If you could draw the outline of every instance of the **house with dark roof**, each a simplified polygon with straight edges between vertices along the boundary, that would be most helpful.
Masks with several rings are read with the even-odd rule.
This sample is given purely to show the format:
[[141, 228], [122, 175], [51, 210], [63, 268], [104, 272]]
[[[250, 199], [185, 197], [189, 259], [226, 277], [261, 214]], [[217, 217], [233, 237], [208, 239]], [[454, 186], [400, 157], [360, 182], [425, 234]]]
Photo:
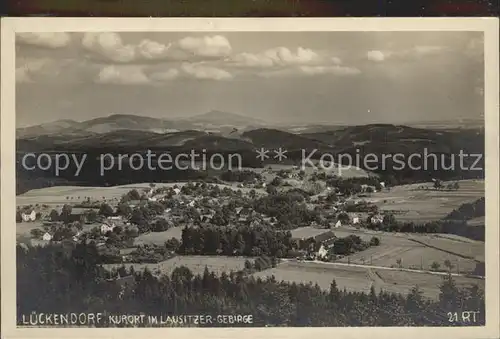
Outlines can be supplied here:
[[321, 229], [310, 227], [303, 227], [292, 230], [292, 241], [295, 242], [297, 249], [309, 249], [313, 245], [318, 250], [322, 243], [327, 247], [331, 245], [336, 237], [334, 233], [328, 229]]

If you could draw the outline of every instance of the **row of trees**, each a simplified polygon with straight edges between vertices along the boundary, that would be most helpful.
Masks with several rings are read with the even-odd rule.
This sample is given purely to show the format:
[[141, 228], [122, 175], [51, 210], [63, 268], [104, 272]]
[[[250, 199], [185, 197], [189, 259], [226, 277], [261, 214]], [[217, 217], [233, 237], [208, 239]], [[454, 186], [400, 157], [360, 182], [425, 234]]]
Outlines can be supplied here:
[[410, 221], [397, 221], [394, 215], [390, 214], [386, 214], [383, 219], [383, 222], [379, 224], [371, 222], [371, 215], [367, 220], [364, 226], [370, 229], [392, 232], [415, 233], [435, 233], [452, 234], [462, 236], [476, 240], [484, 241], [485, 236], [484, 227], [476, 226], [472, 227], [467, 225], [466, 221], [462, 220], [439, 220], [422, 223], [417, 223]]
[[465, 203], [460, 206], [456, 209], [449, 213], [445, 218], [449, 220], [469, 220], [478, 217], [485, 216], [485, 197], [481, 197], [481, 198], [473, 202], [469, 203]]
[[[265, 280], [249, 276], [245, 277], [244, 272], [226, 272], [219, 276], [205, 268], [204, 274], [195, 275], [186, 267], [177, 267], [171, 274], [156, 278], [150, 271], [132, 272], [136, 280], [124, 290], [118, 284], [106, 281], [110, 274], [97, 264], [97, 252], [94, 246], [80, 244], [70, 251], [65, 251], [61, 248], [54, 246], [24, 249], [18, 246], [17, 261], [17, 313], [20, 324], [22, 315], [28, 315], [32, 312], [57, 313], [82, 312], [88, 313], [107, 312], [115, 314], [134, 314], [145, 313], [151, 315], [208, 314], [251, 314], [254, 322], [245, 326], [434, 326], [485, 325], [485, 303], [483, 291], [476, 286], [464, 289], [458, 288], [451, 276], [445, 277], [440, 287], [439, 300], [427, 300], [417, 286], [407, 295], [384, 292], [377, 293], [372, 287], [369, 293], [341, 290], [333, 280], [328, 290], [323, 290], [317, 285], [279, 282], [273, 277]], [[471, 310], [478, 311], [476, 322], [450, 322], [446, 313], [458, 310]], [[100, 326], [110, 326], [105, 321]]]

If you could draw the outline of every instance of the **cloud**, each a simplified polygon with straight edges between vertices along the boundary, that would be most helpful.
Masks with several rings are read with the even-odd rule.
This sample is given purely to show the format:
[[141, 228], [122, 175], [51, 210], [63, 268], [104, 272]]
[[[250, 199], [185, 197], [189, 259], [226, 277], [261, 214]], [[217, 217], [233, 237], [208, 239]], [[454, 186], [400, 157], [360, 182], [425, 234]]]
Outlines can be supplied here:
[[215, 36], [195, 37], [187, 37], [182, 39], [178, 41], [175, 47], [180, 49], [193, 55], [199, 56], [210, 57], [221, 57], [228, 56], [232, 53], [232, 48], [227, 38], [220, 35]]
[[390, 59], [407, 60], [416, 59], [427, 56], [435, 55], [441, 53], [447, 49], [442, 46], [432, 46], [422, 45], [420, 46], [415, 46], [412, 48], [399, 51], [388, 51], [372, 50], [367, 52], [366, 56], [368, 60], [375, 62], [381, 62], [386, 61]]
[[80, 83], [90, 81], [95, 73], [95, 66], [89, 65], [86, 61], [73, 58], [61, 58], [63, 59], [50, 58], [22, 57], [18, 56], [16, 59], [16, 82], [55, 83], [67, 84], [70, 83]]
[[95, 81], [99, 83], [122, 85], [151, 85], [182, 78], [191, 78], [203, 80], [229, 80], [233, 78], [232, 74], [224, 70], [214, 67], [208, 66], [201, 64], [184, 63], [180, 65], [180, 69], [174, 68], [170, 68], [166, 70], [155, 70], [155, 67], [151, 67], [136, 65], [111, 65], [101, 68], [99, 73]]
[[56, 32], [52, 33], [48, 32], [31, 32], [27, 33], [16, 33], [16, 41], [22, 44], [31, 45], [48, 48], [59, 48], [67, 46], [71, 42], [71, 38], [68, 33], [60, 32]]
[[179, 77], [180, 75], [180, 71], [174, 68], [173, 68], [166, 71], [153, 73], [150, 74], [150, 78], [153, 80], [158, 81], [167, 81], [175, 79]]
[[413, 54], [416, 56], [424, 56], [429, 55], [436, 54], [446, 49], [442, 46], [415, 46], [414, 48], [406, 52], [409, 54]]
[[187, 75], [193, 77], [197, 79], [214, 80], [229, 80], [233, 78], [232, 74], [227, 71], [217, 68], [200, 64], [195, 64], [183, 63], [181, 66], [181, 70]]
[[298, 69], [307, 75], [328, 74], [333, 74], [342, 76], [355, 75], [362, 73], [359, 69], [351, 67], [344, 67], [336, 65], [334, 66], [302, 66]]
[[99, 83], [113, 84], [130, 85], [146, 84], [150, 82], [149, 78], [144, 74], [142, 67], [134, 65], [124, 65], [116, 66], [111, 66], [103, 67], [100, 71], [96, 80]]
[[82, 44], [85, 49], [93, 54], [112, 62], [126, 63], [158, 60], [169, 61], [185, 61], [189, 60], [196, 61], [208, 59], [215, 59], [229, 56], [232, 51], [231, 45], [225, 37], [220, 35], [197, 37], [186, 37], [177, 41], [165, 44], [160, 42], [149, 39], [145, 39], [136, 44], [124, 44], [119, 34], [110, 32], [102, 33], [92, 33], [85, 33], [82, 39]]
[[36, 76], [37, 73], [41, 71], [44, 66], [48, 63], [49, 59], [19, 59], [16, 63], [21, 65], [16, 68], [16, 82], [33, 82], [33, 76]]
[[386, 57], [382, 51], [376, 50], [372, 50], [367, 52], [367, 56], [366, 54], [368, 60], [376, 62], [381, 62], [385, 60], [386, 58]]
[[145, 39], [140, 42], [136, 48], [137, 54], [145, 59], [150, 60], [165, 58], [167, 55], [171, 45], [166, 45], [149, 39]]
[[[240, 53], [233, 56], [230, 60], [234, 65], [242, 67], [264, 67], [283, 66], [300, 65], [315, 64], [326, 61], [318, 53], [310, 49], [298, 47], [296, 51], [291, 50], [285, 47], [278, 47], [276, 48], [270, 49], [260, 53]], [[341, 60], [336, 58], [331, 60], [332, 62]]]
[[124, 45], [119, 34], [110, 32], [100, 33], [88, 32], [90, 33], [85, 33], [82, 39], [82, 45], [86, 50], [97, 54], [111, 61], [124, 63], [133, 61], [136, 57], [135, 47], [132, 45]]
[[352, 76], [360, 74], [361, 72], [359, 69], [351, 67], [347, 67], [336, 65], [331, 65], [329, 66], [300, 66], [285, 68], [274, 70], [264, 71], [257, 74], [259, 76], [267, 78], [273, 77], [308, 76], [322, 75], [326, 74], [330, 74], [338, 76]]
[[331, 60], [333, 64], [338, 65], [342, 64], [342, 60], [340, 58], [336, 57], [331, 57]]

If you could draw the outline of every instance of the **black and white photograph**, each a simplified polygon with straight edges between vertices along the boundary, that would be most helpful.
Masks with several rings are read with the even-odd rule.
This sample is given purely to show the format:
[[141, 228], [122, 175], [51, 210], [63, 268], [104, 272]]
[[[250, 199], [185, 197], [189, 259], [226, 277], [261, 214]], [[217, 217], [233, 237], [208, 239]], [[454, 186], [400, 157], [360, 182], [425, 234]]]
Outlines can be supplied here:
[[[498, 281], [498, 88], [498, 54], [487, 57], [487, 46], [498, 48], [498, 20], [455, 22], [452, 29], [436, 29], [415, 22], [410, 31], [378, 22], [375, 30], [363, 29], [363, 20], [337, 27], [299, 30], [301, 20], [283, 21], [285, 29], [256, 24], [250, 29], [227, 28], [183, 29], [180, 20], [175, 29], [148, 28], [127, 30], [123, 23], [70, 30], [61, 25], [53, 31], [14, 24], [12, 47], [2, 40], [2, 88], [9, 87], [9, 113], [2, 107], [2, 314], [9, 310], [16, 329], [55, 329], [144, 328], [421, 327], [440, 327], [477, 328], [477, 335], [499, 333], [491, 316], [498, 315], [498, 297], [491, 284]], [[5, 293], [15, 300], [6, 307]]]

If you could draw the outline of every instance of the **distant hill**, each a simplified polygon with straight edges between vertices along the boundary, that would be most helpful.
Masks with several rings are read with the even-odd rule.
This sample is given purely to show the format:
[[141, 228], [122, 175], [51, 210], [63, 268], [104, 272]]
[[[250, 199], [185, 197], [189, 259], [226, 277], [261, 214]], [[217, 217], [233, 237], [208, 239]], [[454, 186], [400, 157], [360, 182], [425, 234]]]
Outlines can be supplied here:
[[479, 129], [484, 128], [485, 121], [484, 118], [470, 118], [468, 119], [445, 120], [435, 121], [424, 121], [408, 123], [405, 125], [417, 128], [436, 129], [443, 129], [447, 130], [452, 129]]
[[188, 121], [197, 126], [211, 126], [218, 127], [223, 126], [236, 127], [259, 126], [267, 125], [265, 124], [267, 123], [259, 119], [221, 111], [213, 110], [212, 111], [202, 114], [194, 116], [185, 119], [183, 120]]
[[16, 137], [21, 138], [25, 138], [56, 133], [58, 133], [65, 129], [69, 130], [74, 129], [78, 129], [79, 123], [73, 120], [67, 119], [63, 119], [65, 120], [60, 120], [39, 125], [32, 126], [21, 128], [16, 129]]
[[162, 133], [172, 127], [172, 123], [168, 121], [156, 118], [125, 114], [114, 114], [109, 116], [89, 120], [81, 123], [80, 127], [85, 130], [97, 133], [106, 133], [118, 130], [136, 130]]
[[[161, 133], [150, 131], [153, 127], [158, 130], [167, 127], [166, 122], [158, 119], [119, 115], [90, 120], [79, 124], [79, 130], [72, 126], [57, 133], [34, 136], [19, 136], [17, 140], [18, 150], [52, 150], [65, 149], [78, 150], [108, 148], [137, 150], [169, 148], [189, 148], [198, 149], [209, 148], [222, 151], [258, 148], [276, 149], [280, 147], [289, 151], [304, 149], [330, 150], [336, 153], [359, 151], [376, 153], [401, 153], [406, 154], [413, 151], [421, 152], [425, 147], [429, 152], [444, 153], [458, 152], [462, 149], [480, 153], [484, 152], [484, 135], [478, 130], [432, 130], [416, 128], [401, 125], [379, 124], [339, 127], [333, 130], [311, 133], [293, 133], [273, 128], [239, 129], [233, 127], [219, 132], [194, 129]], [[103, 126], [112, 131], [98, 133], [94, 130], [104, 130]]]
[[[350, 154], [352, 159], [357, 159], [358, 153], [363, 160], [363, 155], [372, 154], [378, 156], [377, 164], [352, 163], [350, 164], [377, 174], [387, 182], [399, 184], [421, 182], [427, 182], [432, 178], [439, 178], [443, 180], [453, 180], [484, 177], [484, 171], [471, 171], [458, 168], [451, 170], [439, 163], [437, 170], [432, 163], [428, 164], [428, 169], [415, 170], [407, 166], [402, 170], [392, 167], [390, 162], [383, 168], [379, 161], [386, 154], [402, 154], [404, 162], [410, 155], [417, 154], [423, 155], [424, 151], [441, 155], [448, 159], [462, 151], [466, 154], [484, 154], [484, 134], [477, 130], [432, 130], [415, 128], [401, 125], [377, 124], [342, 127], [337, 127], [333, 130], [299, 134], [272, 128], [240, 129], [230, 128], [222, 133], [195, 129], [173, 132], [160, 133], [138, 129], [154, 125], [162, 127], [157, 120], [141, 120], [136, 122], [135, 118], [123, 117], [113, 118], [111, 129], [125, 126], [137, 128], [127, 129], [117, 129], [103, 133], [90, 132], [85, 130], [78, 135], [61, 133], [17, 138], [18, 181], [16, 182], [19, 192], [46, 185], [56, 185], [61, 179], [80, 184], [97, 186], [132, 183], [138, 180], [157, 182], [168, 180], [187, 180], [195, 178], [208, 178], [209, 173], [178, 171], [121, 171], [107, 172], [105, 177], [96, 172], [100, 165], [94, 160], [104, 153], [118, 154], [145, 153], [148, 149], [155, 153], [188, 154], [192, 151], [202, 154], [204, 149], [208, 154], [218, 153], [224, 156], [235, 153], [240, 154], [246, 167], [258, 167], [277, 162], [272, 152], [280, 148], [287, 151], [286, 164], [298, 163], [303, 158], [302, 150], [307, 150], [308, 155], [313, 150], [317, 150], [311, 160], [316, 160], [326, 153], [331, 154], [335, 160], [341, 155]], [[55, 177], [48, 171], [28, 171], [20, 167], [20, 158], [26, 152], [51, 152], [86, 153], [94, 162], [86, 163], [85, 172], [77, 177], [70, 171], [64, 173], [64, 177]], [[263, 162], [256, 158], [255, 150], [262, 147], [270, 151], [269, 158]], [[103, 126], [110, 126], [110, 119], [101, 119], [85, 125], [90, 127]], [[475, 158], [465, 159], [471, 167]], [[473, 166], [484, 168], [484, 164], [480, 163]]]
[[157, 133], [162, 134], [182, 131], [195, 130], [229, 135], [237, 131], [243, 131], [248, 129], [266, 125], [266, 122], [254, 118], [226, 112], [218, 111], [210, 111], [210, 112], [186, 118], [180, 118], [164, 119], [128, 114], [114, 114], [104, 117], [87, 120], [82, 122], [78, 122], [71, 120], [61, 120], [49, 123], [17, 129], [17, 138], [27, 139], [41, 136], [74, 135], [78, 137], [83, 136], [85, 137], [96, 134], [104, 134], [116, 131], [131, 130]]
[[289, 150], [321, 148], [325, 146], [323, 142], [299, 135], [275, 129], [262, 128], [242, 133], [242, 138], [250, 141], [255, 145], [259, 147], [270, 148], [281, 148]]
[[351, 126], [336, 130], [316, 133], [305, 133], [300, 135], [306, 138], [319, 141], [331, 147], [333, 147], [339, 152], [345, 152], [349, 153], [355, 150], [362, 150], [364, 154], [369, 153], [379, 154], [383, 153], [390, 154], [399, 153], [408, 154], [412, 152], [422, 152], [425, 148], [428, 152], [441, 153], [457, 153], [461, 150], [467, 150], [479, 153], [484, 153], [484, 134], [475, 130], [433, 130], [410, 127], [402, 125], [380, 124], [373, 124], [369, 125]]

